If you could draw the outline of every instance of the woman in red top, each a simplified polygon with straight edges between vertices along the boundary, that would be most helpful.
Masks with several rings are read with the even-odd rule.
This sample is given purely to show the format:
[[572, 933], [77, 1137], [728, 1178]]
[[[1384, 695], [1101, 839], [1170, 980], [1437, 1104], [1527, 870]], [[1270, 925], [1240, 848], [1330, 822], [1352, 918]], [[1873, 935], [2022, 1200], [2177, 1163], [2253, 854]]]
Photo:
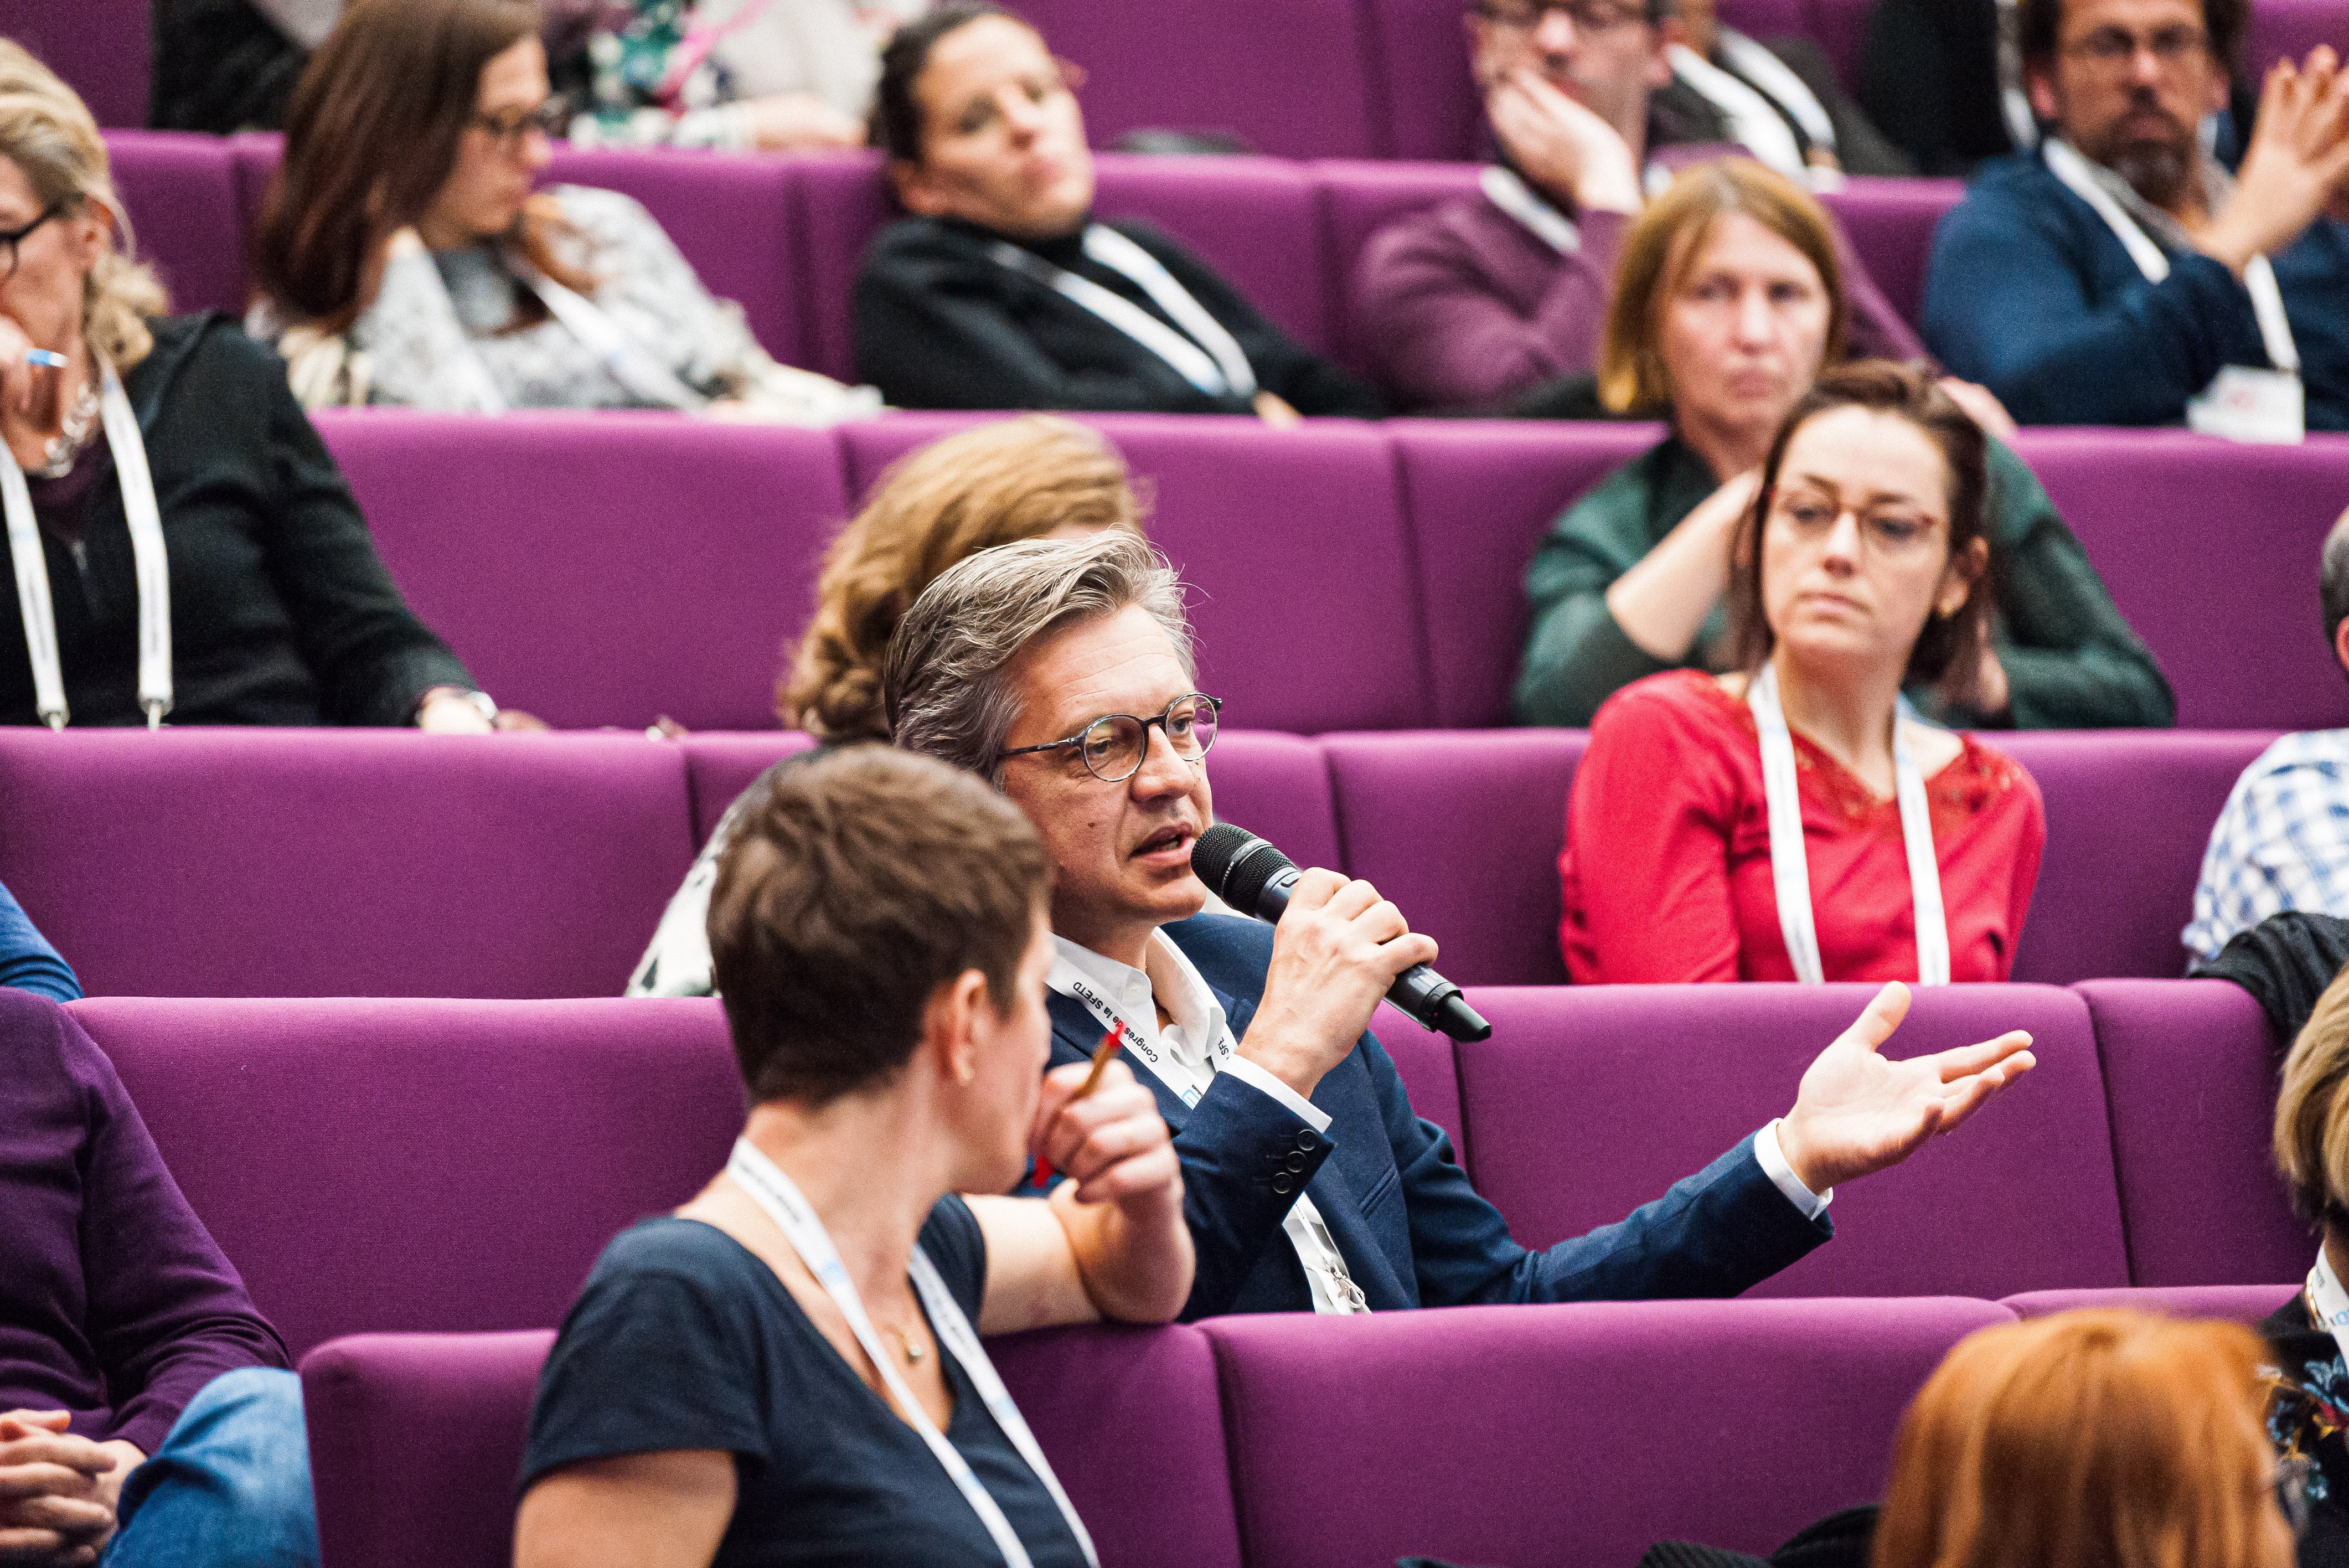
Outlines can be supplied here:
[[1828, 372], [1792, 411], [1772, 447], [1754, 504], [1738, 528], [1730, 589], [1731, 639], [1742, 673], [1666, 672], [1627, 686], [1599, 711], [1568, 809], [1561, 947], [1576, 981], [2005, 980], [2044, 845], [2044, 813], [2034, 784], [2013, 760], [1970, 738], [1927, 726], [1899, 704], [1903, 685], [1936, 682], [1955, 704], [1982, 668], [1989, 610], [1983, 434], [1925, 373], [1875, 361]]

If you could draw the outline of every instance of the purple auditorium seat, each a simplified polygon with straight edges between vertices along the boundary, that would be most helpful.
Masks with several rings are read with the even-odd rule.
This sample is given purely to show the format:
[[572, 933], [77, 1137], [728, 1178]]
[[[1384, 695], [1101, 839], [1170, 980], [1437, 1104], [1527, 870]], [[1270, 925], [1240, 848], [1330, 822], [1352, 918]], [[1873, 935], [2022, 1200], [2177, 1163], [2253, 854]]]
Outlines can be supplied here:
[[685, 753], [688, 792], [691, 798], [695, 846], [705, 845], [730, 806], [761, 774], [782, 758], [807, 750], [813, 744], [812, 737], [800, 732], [766, 732], [741, 733], [709, 733], [692, 735], [681, 742]]
[[[1805, 0], [1807, 17], [1801, 32], [1821, 44], [1847, 89], [1857, 81], [1868, 15], [1873, 8], [1875, 0]], [[2263, 5], [2273, 0], [2260, 0]]]
[[239, 219], [245, 234], [254, 233], [267, 192], [283, 152], [283, 134], [272, 131], [245, 131], [224, 140], [234, 164]]
[[[1330, 161], [1313, 166], [1330, 250], [1328, 291], [1336, 318], [1333, 341], [1338, 358], [1359, 373], [1370, 375], [1373, 366], [1368, 331], [1359, 318], [1354, 285], [1363, 251], [1381, 231], [1402, 218], [1476, 192], [1476, 169], [1464, 163]], [[1461, 7], [1447, 0], [1441, 9], [1456, 29]]]
[[2257, 84], [2272, 63], [2286, 57], [2299, 63], [2319, 44], [2329, 44], [2338, 52], [2349, 49], [2349, 5], [2343, 0], [2260, 0], [2252, 8], [2242, 62], [2248, 79]]
[[1868, 274], [1903, 319], [1913, 325], [1920, 320], [1927, 265], [1935, 226], [1964, 192], [1961, 181], [1855, 177], [1821, 199], [1840, 223]]
[[1482, 105], [1472, 73], [1463, 17], [1467, 8], [1456, 0], [1365, 0], [1367, 27], [1373, 43], [1372, 102], [1380, 104], [1387, 120], [1389, 144], [1378, 150], [1379, 155], [1408, 160], [1462, 161], [1476, 158], [1487, 144]]
[[709, 423], [657, 413], [533, 412], [495, 420], [377, 410], [324, 415], [317, 421], [367, 514], [382, 556], [413, 607], [501, 702], [533, 712], [557, 727], [644, 726], [664, 713], [690, 728], [753, 729], [773, 723], [772, 688], [786, 640], [805, 620], [823, 548], [849, 512], [831, 432]]
[[[1732, 985], [1484, 989], [1471, 997], [1495, 1029], [1491, 1040], [1456, 1047], [1478, 1189], [1506, 1215], [1518, 1241], [1540, 1247], [1619, 1220], [1792, 1106], [1803, 1071], [1861, 1012], [1875, 986]], [[1886, 1054], [1899, 1059], [1964, 1045], [2020, 1027], [2033, 1033], [2037, 1068], [1950, 1137], [1930, 1141], [1902, 1165], [1839, 1189], [1831, 1207], [1835, 1239], [1749, 1293], [1767, 1296], [2000, 1295], [2024, 1290], [2132, 1283], [2095, 1033], [2081, 998], [2053, 987], [1969, 985], [1920, 992]], [[2275, 1277], [2273, 1270], [2235, 1271], [2222, 1279]], [[2206, 1176], [2208, 1161], [2188, 1158], [2178, 1168]]]
[[[1189, 583], [1203, 687], [1226, 701], [1224, 722], [1237, 728], [1306, 731], [1394, 728], [1428, 722], [1430, 680], [1391, 451], [1380, 432], [1352, 421], [1318, 422], [1301, 431], [1272, 432], [1252, 419], [1202, 416], [1100, 416], [1087, 419], [1114, 442], [1154, 498], [1148, 531]], [[988, 416], [927, 413], [842, 428], [851, 489], [862, 494], [897, 455]]]
[[841, 379], [854, 379], [854, 356], [851, 323], [853, 288], [862, 257], [872, 238], [900, 214], [889, 192], [880, 153], [849, 152], [795, 160], [805, 259], [802, 296], [809, 368]]
[[1417, 1116], [1441, 1126], [1451, 1138], [1456, 1161], [1465, 1169], [1471, 1168], [1466, 1146], [1454, 1048], [1448, 1037], [1423, 1027], [1392, 1004], [1381, 1002], [1372, 1017], [1371, 1027], [1393, 1061]]
[[1566, 805], [1588, 736], [1581, 731], [1528, 730], [1475, 734], [1428, 732], [1325, 738], [1348, 873], [1370, 880], [1441, 947], [1440, 971], [1458, 984], [1562, 984], [1567, 978], [1557, 942], [1561, 888], [1557, 862], [1564, 839]]
[[565, 1002], [94, 1000], [73, 1004], [77, 1016], [114, 1063], [179, 1185], [296, 1355], [339, 1334], [368, 1331], [463, 1332], [550, 1327], [558, 1324], [604, 1244], [629, 1223], [685, 1202], [722, 1167], [743, 1116], [743, 1096], [722, 1013], [714, 1001], [604, 999]]
[[552, 1329], [493, 1334], [363, 1334], [324, 1344], [300, 1361], [322, 1560], [332, 1568], [505, 1568], [511, 1563], [518, 1476], [539, 1372], [554, 1338]]
[[1433, 421], [1390, 422], [1386, 429], [1397, 452], [1416, 574], [1422, 587], [1436, 705], [1428, 725], [1459, 729], [1504, 724], [1529, 622], [1525, 576], [1543, 533], [1574, 500], [1660, 439], [1659, 427], [1647, 424]]
[[2298, 1292], [2297, 1284], [2282, 1284], [2035, 1292], [2008, 1296], [2001, 1303], [2026, 1320], [2079, 1309], [2121, 1308], [2185, 1318], [2223, 1319], [2253, 1324], [2270, 1315]]
[[1757, 38], [1765, 39], [1806, 35], [1808, 20], [1806, 0], [1721, 0], [1716, 9], [1719, 22]]
[[1522, 1568], [1631, 1563], [1659, 1538], [1692, 1540], [1762, 1553], [1826, 1512], [1878, 1497], [1902, 1409], [1947, 1352], [1968, 1333], [2014, 1319], [1988, 1301], [1926, 1300], [1617, 1303], [1397, 1313], [1337, 1320], [1278, 1314], [1221, 1318], [1205, 1325], [1216, 1351], [1247, 1560], [1261, 1563], [1392, 1562], [1404, 1552]]
[[2314, 1256], [2312, 1232], [2293, 1216], [2271, 1153], [2281, 1048], [2251, 995], [2226, 981], [2107, 981], [2076, 986], [2094, 1021], [2109, 1098], [2111, 1139], [2130, 1259], [2129, 1282], [2139, 1286], [2177, 1287], [2298, 1280]]
[[185, 133], [115, 130], [106, 136], [111, 171], [131, 223], [140, 258], [151, 262], [170, 291], [173, 311], [219, 310], [241, 314], [245, 303], [244, 252], [236, 197], [235, 171], [228, 145], [218, 138]]
[[2180, 943], [2209, 833], [2237, 777], [2273, 738], [2267, 733], [2175, 731], [2007, 732], [1988, 738], [2029, 770], [2045, 800], [2048, 834], [2039, 880], [2016, 952], [2015, 980], [2059, 983], [2113, 977], [2168, 978], [2181, 974], [2189, 955]]
[[0, 0], [0, 35], [29, 48], [80, 96], [100, 127], [139, 127], [146, 124], [149, 93], [150, 0]]
[[2323, 539], [2349, 495], [2349, 437], [2320, 434], [2298, 448], [2244, 447], [2182, 431], [2027, 431], [2016, 444], [2079, 536], [2122, 612], [2153, 649], [2178, 695], [2178, 722], [2189, 728], [2272, 730], [2349, 725], [2349, 687], [2324, 639], [2318, 603], [2317, 566]]
[[0, 732], [0, 872], [97, 996], [615, 996], [693, 855], [682, 763], [671, 750], [634, 736], [425, 736], [403, 731], [197, 730]]

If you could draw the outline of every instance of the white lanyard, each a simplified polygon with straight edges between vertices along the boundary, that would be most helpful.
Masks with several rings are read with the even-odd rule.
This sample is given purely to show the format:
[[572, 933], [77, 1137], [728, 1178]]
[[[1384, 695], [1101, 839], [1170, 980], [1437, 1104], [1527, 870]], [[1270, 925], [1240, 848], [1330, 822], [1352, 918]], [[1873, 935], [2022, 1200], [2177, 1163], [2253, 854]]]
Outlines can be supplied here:
[[1499, 165], [1486, 165], [1479, 173], [1480, 189], [1488, 201], [1562, 254], [1578, 254], [1581, 247], [1578, 224], [1539, 196], [1514, 171]]
[[2342, 1350], [2345, 1359], [2349, 1359], [2349, 1295], [2336, 1277], [2324, 1251], [2321, 1246], [2314, 1264], [2306, 1279], [2306, 1294], [2309, 1307], [2319, 1326], [2330, 1334]]
[[708, 400], [638, 345], [605, 310], [579, 294], [527, 266], [517, 264], [516, 273], [537, 296], [555, 320], [601, 358], [605, 368], [621, 385], [638, 397], [667, 408], [692, 412], [707, 406]]
[[1087, 257], [1135, 283], [1183, 329], [1179, 332], [1124, 297], [1008, 242], [997, 241], [988, 253], [999, 265], [1034, 278], [1148, 348], [1204, 394], [1253, 398], [1259, 389], [1251, 365], [1235, 337], [1154, 257], [1126, 235], [1095, 223], [1086, 228], [1081, 246]]
[[1751, 86], [1710, 63], [1682, 45], [1670, 45], [1667, 53], [1676, 77], [1725, 117], [1729, 137], [1762, 163], [1798, 182], [1807, 182], [1808, 171], [1794, 132], [1767, 98]]
[[1733, 29], [1721, 28], [1716, 47], [1739, 76], [1786, 112], [1814, 145], [1833, 153], [1837, 148], [1837, 136], [1830, 115], [1809, 88], [1795, 71], [1762, 44]]
[[[1806, 984], [1825, 982], [1811, 898], [1795, 753], [1780, 701], [1775, 665], [1767, 662], [1749, 684], [1747, 701], [1756, 721], [1762, 759], [1773, 877], [1781, 928], [1797, 979]], [[1911, 888], [1920, 985], [1946, 985], [1951, 981], [1951, 960], [1945, 914], [1923, 779], [1896, 713], [1893, 748], [1896, 790]]]
[[[152, 730], [173, 707], [172, 655], [168, 560], [152, 481], [137, 421], [114, 369], [103, 354], [90, 350], [101, 378], [101, 416], [121, 491], [132, 546], [139, 607], [139, 701]], [[12, 452], [0, 442], [0, 508], [4, 506], [20, 612], [34, 678], [37, 713], [53, 729], [65, 729], [69, 719], [45, 554], [25, 476]]]
[[[896, 1370], [893, 1356], [882, 1345], [828, 1233], [799, 1189], [775, 1162], [746, 1139], [737, 1138], [726, 1172], [769, 1215], [841, 1312], [904, 1416], [929, 1448], [994, 1540], [1009, 1568], [1032, 1568], [1031, 1559], [1002, 1511], [961, 1455], [943, 1435]], [[1093, 1544], [1023, 1417], [999, 1376], [964, 1313], [917, 1243], [907, 1269], [938, 1341], [961, 1366], [996, 1422], [1052, 1497], [1089, 1564], [1099, 1567]]]

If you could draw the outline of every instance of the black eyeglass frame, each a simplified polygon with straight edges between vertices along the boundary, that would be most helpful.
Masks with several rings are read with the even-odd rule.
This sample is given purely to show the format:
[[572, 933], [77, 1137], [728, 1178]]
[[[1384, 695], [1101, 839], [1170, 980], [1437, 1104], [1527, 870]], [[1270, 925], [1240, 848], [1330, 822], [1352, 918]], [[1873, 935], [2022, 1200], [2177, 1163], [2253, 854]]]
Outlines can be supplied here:
[[[1216, 719], [1196, 755], [1185, 757], [1176, 747], [1177, 757], [1195, 765], [1212, 750], [1223, 701], [1201, 691], [1191, 691], [1174, 699], [1163, 713], [1150, 718], [1121, 713], [1105, 714], [1092, 720], [1077, 733], [1061, 740], [1026, 747], [1009, 749], [999, 754], [1004, 758], [1064, 749], [1076, 745], [1089, 773], [1104, 783], [1122, 783], [1137, 774], [1149, 754], [1149, 732], [1154, 726], [1164, 731], [1175, 708], [1186, 702], [1203, 703]], [[1133, 768], [1113, 777], [1102, 774], [1081, 750], [1085, 736], [1099, 726], [1124, 719], [1140, 726], [1141, 739]]]
[[560, 137], [569, 122], [568, 107], [560, 97], [550, 97], [532, 112], [509, 118], [493, 117], [476, 112], [468, 116], [465, 125], [492, 138], [501, 151], [516, 146], [533, 129], [553, 140]]
[[66, 212], [70, 203], [60, 202], [45, 208], [38, 216], [14, 231], [0, 231], [0, 254], [5, 254], [5, 266], [0, 266], [0, 280], [13, 276], [19, 261], [18, 248], [23, 241], [46, 223]]

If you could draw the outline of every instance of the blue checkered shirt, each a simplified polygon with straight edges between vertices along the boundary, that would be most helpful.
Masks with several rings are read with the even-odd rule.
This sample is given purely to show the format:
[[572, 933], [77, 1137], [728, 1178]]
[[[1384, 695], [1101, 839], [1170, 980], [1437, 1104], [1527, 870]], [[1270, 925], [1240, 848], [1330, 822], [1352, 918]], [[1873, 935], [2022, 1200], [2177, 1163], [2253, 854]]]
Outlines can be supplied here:
[[2193, 919], [2182, 933], [2183, 944], [2203, 958], [2214, 957], [2229, 939], [2277, 913], [2292, 909], [2349, 918], [2349, 729], [2286, 734], [2261, 754], [2238, 780], [2212, 831], [2194, 898]]

